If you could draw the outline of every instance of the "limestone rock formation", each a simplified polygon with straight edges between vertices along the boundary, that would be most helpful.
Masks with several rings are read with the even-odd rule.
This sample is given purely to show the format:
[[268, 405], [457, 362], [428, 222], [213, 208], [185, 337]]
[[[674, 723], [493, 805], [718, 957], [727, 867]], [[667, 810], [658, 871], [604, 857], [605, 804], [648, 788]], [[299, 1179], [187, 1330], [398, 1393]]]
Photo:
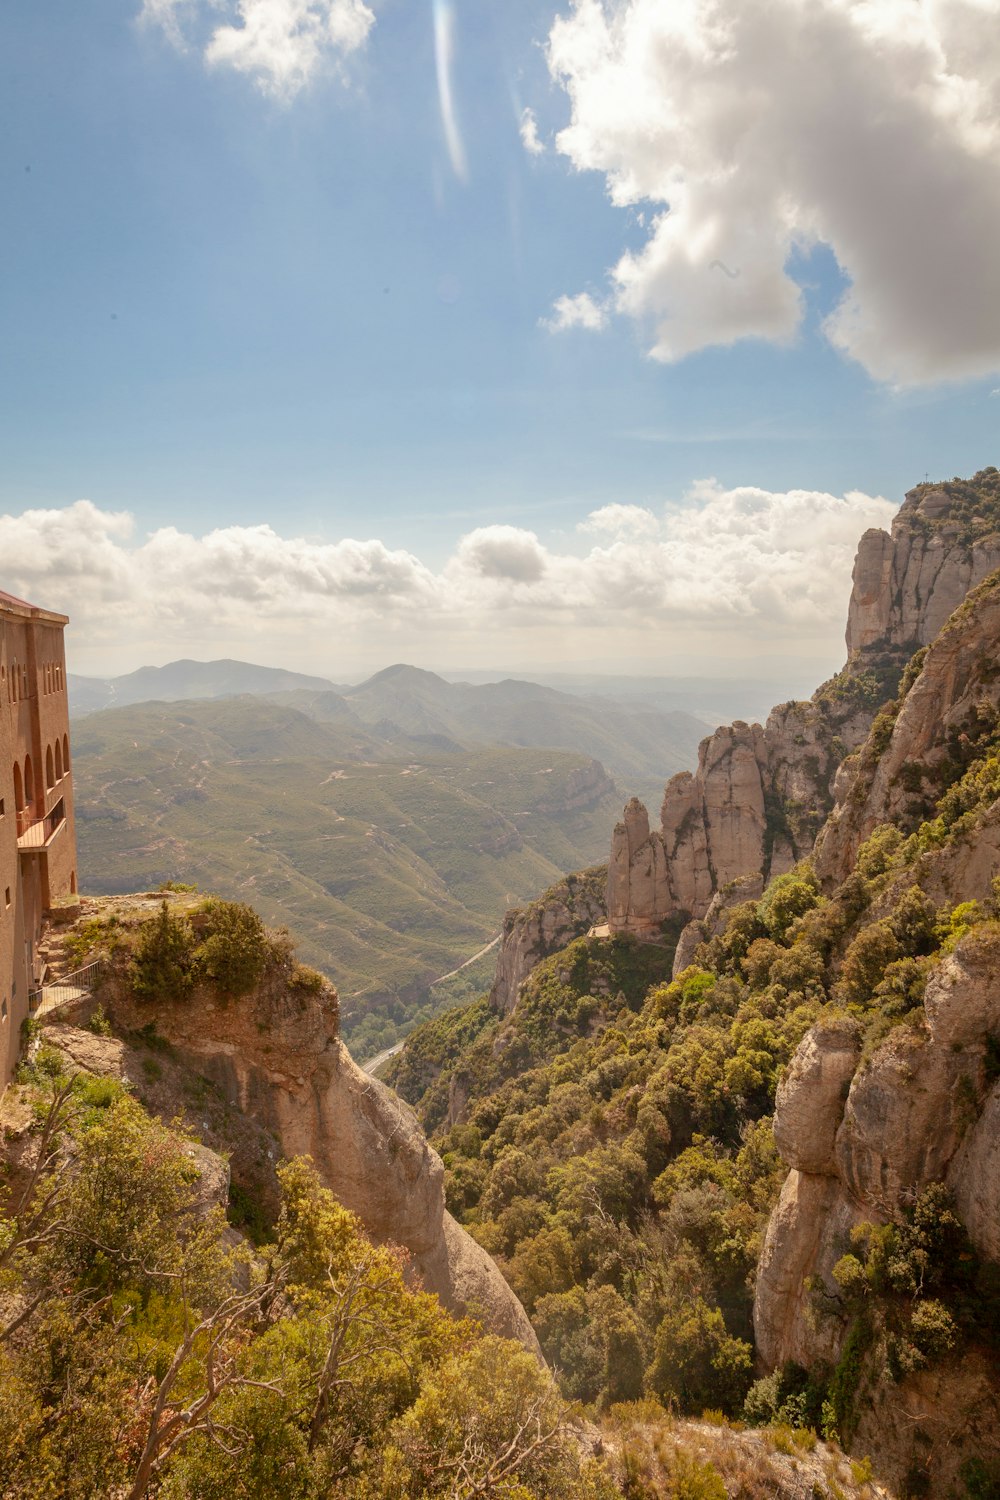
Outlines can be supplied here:
[[878, 529], [868, 530], [861, 539], [854, 570], [854, 582], [847, 627], [847, 645], [850, 656], [879, 649], [894, 649], [909, 654], [932, 641], [970, 590], [1000, 566], [1000, 533], [997, 529], [996, 503], [1000, 500], [1000, 486], [996, 469], [983, 471], [967, 483], [923, 484], [908, 492], [888, 534]]
[[489, 998], [491, 1007], [503, 1016], [514, 1010], [520, 985], [540, 961], [606, 920], [605, 892], [606, 874], [603, 866], [568, 876], [526, 907], [509, 909], [505, 917], [495, 975]]
[[[915, 883], [939, 909], [978, 901], [977, 920], [954, 947], [940, 954], [926, 979], [921, 1012], [895, 1027], [863, 1062], [854, 1039], [839, 1025], [816, 1027], [802, 1041], [777, 1094], [774, 1135], [789, 1172], [766, 1234], [756, 1282], [754, 1319], [759, 1351], [769, 1366], [791, 1359], [810, 1365], [837, 1360], [849, 1326], [832, 1272], [858, 1222], [900, 1222], [917, 1196], [932, 1183], [947, 1184], [976, 1252], [986, 1261], [1000, 1262], [1000, 1092], [993, 1057], [1000, 1026], [1000, 922], [988, 919], [1000, 863], [1000, 807], [993, 767], [1000, 734], [1000, 677], [996, 665], [1000, 625], [1000, 572], [976, 586], [906, 673], [899, 701], [877, 720], [859, 754], [846, 760], [836, 781], [837, 802], [813, 850], [813, 866], [829, 893], [854, 874], [861, 845], [878, 826], [890, 824], [905, 835], [927, 823], [920, 840], [895, 870], [889, 865], [874, 890], [871, 922], [887, 916]], [[919, 1423], [933, 1493], [950, 1492], [963, 1451], [1000, 1459], [996, 1375], [975, 1351], [865, 1392], [855, 1443], [877, 1447], [882, 1471], [902, 1482], [914, 1457], [913, 1423]], [[919, 577], [937, 580], [924, 602], [963, 585], [968, 574], [938, 566], [930, 535]], [[914, 627], [897, 599], [879, 638], [893, 640]], [[865, 651], [871, 603], [862, 599], [855, 617], [858, 651]], [[892, 1436], [905, 1416], [906, 1439]]]
[[986, 1257], [1000, 1264], [1000, 1084], [995, 1084], [975, 1125], [965, 1137], [950, 1166], [947, 1180], [954, 1193], [957, 1209], [972, 1238]]
[[[987, 1259], [1000, 1260], [1000, 1092], [986, 1083], [985, 1051], [1000, 1027], [1000, 994], [995, 983], [1000, 963], [1000, 930], [989, 923], [975, 929], [938, 963], [927, 985], [927, 1028], [896, 1027], [862, 1067], [856, 1035], [844, 1027], [815, 1026], [801, 1042], [777, 1096], [774, 1130], [779, 1152], [791, 1169], [766, 1235], [758, 1274], [754, 1319], [759, 1349], [770, 1366], [792, 1358], [805, 1364], [837, 1357], [847, 1327], [833, 1311], [836, 1291], [831, 1269], [847, 1246], [850, 1228], [860, 1221], [885, 1222], [901, 1219], [906, 1206], [930, 1183], [948, 1182], [976, 1250]], [[806, 1289], [814, 1277], [827, 1286], [827, 1308]]]
[[[445, 1211], [442, 1162], [426, 1140], [412, 1111], [383, 1085], [362, 1072], [338, 1037], [336, 992], [327, 983], [316, 993], [293, 987], [279, 971], [238, 1001], [227, 1000], [209, 987], [199, 987], [184, 1001], [157, 1000], [154, 1013], [157, 1032], [181, 1059], [219, 1090], [226, 1102], [273, 1136], [280, 1156], [310, 1155], [324, 1183], [358, 1216], [373, 1239], [405, 1246], [424, 1285], [454, 1312], [475, 1311], [491, 1329], [539, 1353], [537, 1340], [523, 1309], [488, 1255]], [[100, 994], [119, 1031], [136, 1034], [151, 1020], [151, 1005], [135, 998], [124, 967], [113, 965]]]
[[783, 1158], [794, 1171], [823, 1176], [836, 1176], [835, 1147], [837, 1132], [843, 1118], [847, 1091], [856, 1070], [860, 1053], [860, 1038], [856, 1025], [820, 1025], [813, 1028], [800, 1045], [777, 1092], [775, 1118], [775, 1141]]
[[845, 763], [837, 787], [837, 803], [817, 842], [814, 862], [819, 876], [830, 883], [842, 880], [852, 867], [859, 847], [877, 825], [888, 821], [910, 829], [931, 812], [942, 777], [958, 755], [971, 754], [977, 741], [993, 729], [1000, 698], [1000, 682], [995, 671], [996, 642], [1000, 637], [1000, 579], [988, 579], [969, 597], [968, 607], [958, 611], [928, 649], [919, 673], [891, 724], [886, 725], [888, 742], [877, 741], [855, 760]]
[[607, 904], [609, 926], [611, 930], [649, 939], [659, 936], [662, 922], [672, 909], [672, 893], [667, 874], [667, 859], [662, 836], [650, 833], [648, 811], [637, 798], [632, 798], [625, 809], [623, 820], [614, 828], [609, 866]]
[[[893, 697], [903, 667], [916, 650], [932, 641], [967, 594], [1000, 565], [1000, 472], [988, 468], [967, 481], [922, 485], [908, 493], [889, 534], [875, 529], [863, 534], [856, 559], [846, 635], [848, 658], [845, 668], [808, 701], [777, 705], [764, 727], [738, 722], [717, 730], [701, 744], [697, 772], [677, 775], [667, 785], [658, 829], [650, 830], [646, 810], [633, 799], [613, 834], [608, 891], [609, 928], [645, 939], [656, 937], [665, 920], [681, 912], [696, 920], [704, 916], [716, 890], [735, 877], [755, 872], [765, 880], [786, 871], [809, 852], [835, 801], [846, 795], [853, 775], [839, 771], [844, 758], [864, 743], [879, 707]], [[934, 706], [922, 702], [918, 711], [932, 725]], [[899, 776], [899, 765], [886, 773]]]

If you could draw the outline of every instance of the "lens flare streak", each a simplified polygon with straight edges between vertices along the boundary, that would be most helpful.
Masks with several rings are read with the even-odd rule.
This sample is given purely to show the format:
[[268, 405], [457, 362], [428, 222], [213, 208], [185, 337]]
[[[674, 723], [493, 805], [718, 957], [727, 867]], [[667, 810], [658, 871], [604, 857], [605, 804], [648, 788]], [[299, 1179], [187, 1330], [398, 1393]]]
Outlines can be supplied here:
[[468, 182], [468, 163], [456, 115], [452, 83], [452, 68], [454, 57], [454, 11], [450, 0], [433, 0], [433, 14], [436, 70], [440, 113], [450, 161], [456, 176], [463, 182]]

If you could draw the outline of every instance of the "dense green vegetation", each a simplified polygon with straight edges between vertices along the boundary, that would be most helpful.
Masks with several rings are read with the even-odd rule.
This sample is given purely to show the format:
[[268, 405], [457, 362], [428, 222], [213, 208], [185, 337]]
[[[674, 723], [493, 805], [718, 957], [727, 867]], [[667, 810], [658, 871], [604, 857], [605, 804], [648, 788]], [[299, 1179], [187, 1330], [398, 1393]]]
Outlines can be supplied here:
[[281, 1166], [282, 1208], [274, 1233], [257, 1251], [229, 1244], [223, 1211], [198, 1200], [199, 1173], [184, 1135], [150, 1118], [114, 1079], [64, 1078], [57, 1053], [44, 1047], [31, 1065], [21, 1100], [34, 1110], [37, 1165], [12, 1191], [0, 1191], [0, 1493], [22, 1500], [164, 1497], [342, 1497], [357, 1500], [482, 1494], [518, 1500], [605, 1500], [618, 1492], [601, 1466], [582, 1457], [568, 1410], [531, 1355], [443, 1312], [435, 1298], [405, 1288], [401, 1254], [372, 1247], [355, 1219], [322, 1188], [306, 1160]]
[[508, 748], [447, 751], [410, 743], [390, 745], [362, 725], [322, 724], [297, 711], [252, 698], [218, 702], [148, 705], [92, 715], [80, 722], [74, 741], [81, 884], [87, 890], [109, 893], [156, 888], [167, 879], [187, 881], [257, 907], [267, 922], [295, 929], [305, 958], [330, 976], [340, 989], [345, 1040], [362, 1059], [392, 1045], [418, 1014], [427, 1015], [447, 999], [429, 994], [429, 983], [463, 963], [498, 932], [506, 907], [550, 885], [563, 871], [602, 857], [621, 801], [608, 780], [578, 753]]
[[922, 1027], [924, 983], [932, 962], [974, 928], [979, 942], [1000, 942], [1000, 898], [937, 908], [920, 885], [922, 852], [958, 807], [963, 818], [993, 801], [994, 792], [968, 806], [962, 789], [983, 780], [975, 758], [938, 800], [936, 821], [906, 834], [890, 826], [875, 829], [842, 887], [824, 897], [807, 864], [771, 883], [761, 900], [740, 904], [676, 982], [639, 973], [656, 949], [581, 940], [539, 966], [525, 986], [515, 1014], [502, 1021], [481, 1001], [417, 1031], [395, 1066], [396, 1085], [419, 1109], [446, 1161], [448, 1206], [496, 1257], [524, 1302], [567, 1394], [600, 1406], [645, 1395], [694, 1413], [709, 1405], [756, 1419], [808, 1423], [848, 1437], [861, 1364], [870, 1378], [895, 1378], [943, 1355], [960, 1339], [997, 1337], [996, 1298], [940, 1189], [916, 1203], [909, 1223], [882, 1230], [863, 1225], [837, 1272], [848, 1342], [838, 1369], [779, 1372], [752, 1389], [752, 1281], [764, 1227], [783, 1175], [769, 1126], [777, 1081], [805, 1031], [819, 1018], [861, 1031], [867, 1053], [895, 1026]]

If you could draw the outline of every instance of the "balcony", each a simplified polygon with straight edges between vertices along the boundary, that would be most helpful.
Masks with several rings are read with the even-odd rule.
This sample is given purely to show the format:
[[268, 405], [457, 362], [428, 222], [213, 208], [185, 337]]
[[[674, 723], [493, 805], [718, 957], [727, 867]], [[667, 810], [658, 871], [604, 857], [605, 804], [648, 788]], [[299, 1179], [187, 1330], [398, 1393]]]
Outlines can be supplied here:
[[31, 809], [19, 810], [17, 814], [17, 844], [19, 852], [30, 853], [44, 852], [66, 824], [64, 801], [61, 797], [54, 807], [42, 818], [33, 820]]

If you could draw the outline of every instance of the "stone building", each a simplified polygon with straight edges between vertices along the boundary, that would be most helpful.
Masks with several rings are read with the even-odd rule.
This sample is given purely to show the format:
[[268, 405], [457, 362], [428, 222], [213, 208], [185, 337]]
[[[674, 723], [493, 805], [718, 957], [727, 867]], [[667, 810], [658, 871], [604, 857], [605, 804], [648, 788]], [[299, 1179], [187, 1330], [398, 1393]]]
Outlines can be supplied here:
[[0, 1091], [8, 1082], [18, 1059], [21, 1025], [29, 1013], [29, 993], [42, 981], [37, 951], [45, 913], [55, 903], [77, 891], [76, 855], [63, 630], [68, 618], [34, 606], [0, 591]]

